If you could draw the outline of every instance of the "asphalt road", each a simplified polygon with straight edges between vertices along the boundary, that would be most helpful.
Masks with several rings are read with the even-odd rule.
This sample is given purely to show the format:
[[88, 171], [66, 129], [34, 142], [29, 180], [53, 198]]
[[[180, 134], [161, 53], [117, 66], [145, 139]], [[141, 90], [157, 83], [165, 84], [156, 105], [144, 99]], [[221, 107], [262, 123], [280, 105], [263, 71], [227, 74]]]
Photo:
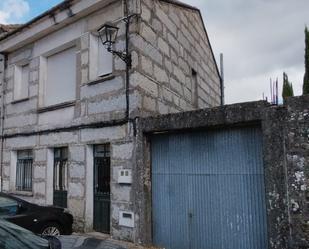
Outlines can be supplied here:
[[75, 235], [71, 235], [69, 236], [60, 236], [59, 239], [60, 240], [62, 245], [62, 249], [128, 249], [125, 247], [120, 246], [113, 242], [106, 240], [96, 238], [92, 238]]

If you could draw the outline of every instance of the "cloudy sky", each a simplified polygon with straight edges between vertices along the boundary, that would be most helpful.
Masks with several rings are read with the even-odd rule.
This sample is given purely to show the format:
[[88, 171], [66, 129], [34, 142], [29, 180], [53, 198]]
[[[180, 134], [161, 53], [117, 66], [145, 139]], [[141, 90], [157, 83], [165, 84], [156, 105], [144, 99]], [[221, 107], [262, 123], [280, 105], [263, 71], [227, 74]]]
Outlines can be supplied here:
[[[231, 103], [249, 101], [262, 99], [262, 94], [270, 95], [269, 84], [270, 78], [276, 79], [278, 76], [280, 85], [282, 84], [282, 72], [286, 72], [293, 83], [295, 95], [301, 95], [302, 81], [304, 70], [304, 31], [305, 25], [309, 25], [309, 0], [182, 0], [201, 9], [213, 48], [215, 54], [218, 60], [220, 52], [224, 54], [225, 66], [226, 102]], [[62, 0], [0, 0], [0, 23], [18, 23], [27, 21], [60, 2]]]

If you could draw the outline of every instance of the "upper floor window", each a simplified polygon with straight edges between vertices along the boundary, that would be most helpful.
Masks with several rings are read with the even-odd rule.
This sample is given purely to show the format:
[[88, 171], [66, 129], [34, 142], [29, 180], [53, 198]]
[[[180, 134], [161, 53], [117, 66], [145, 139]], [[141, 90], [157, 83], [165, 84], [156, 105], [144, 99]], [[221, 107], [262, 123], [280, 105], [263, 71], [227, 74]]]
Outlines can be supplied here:
[[46, 74], [45, 77], [43, 103], [44, 106], [50, 106], [66, 102], [75, 100], [76, 94], [76, 47], [72, 47], [62, 51], [44, 58], [44, 66], [46, 71], [41, 73]]
[[191, 82], [192, 82], [191, 86], [193, 87], [191, 87], [192, 93], [192, 103], [195, 108], [198, 108], [198, 86], [199, 88], [198, 83], [197, 73], [194, 69], [190, 70], [192, 71], [192, 77]]
[[16, 101], [28, 98], [29, 92], [29, 64], [25, 64], [27, 65], [15, 65], [14, 72], [14, 86], [13, 97], [14, 101]]
[[101, 41], [98, 36], [92, 35], [90, 35], [90, 80], [95, 80], [101, 77], [103, 77], [109, 75], [113, 72], [113, 57], [112, 53], [108, 52], [106, 48], [103, 46]]

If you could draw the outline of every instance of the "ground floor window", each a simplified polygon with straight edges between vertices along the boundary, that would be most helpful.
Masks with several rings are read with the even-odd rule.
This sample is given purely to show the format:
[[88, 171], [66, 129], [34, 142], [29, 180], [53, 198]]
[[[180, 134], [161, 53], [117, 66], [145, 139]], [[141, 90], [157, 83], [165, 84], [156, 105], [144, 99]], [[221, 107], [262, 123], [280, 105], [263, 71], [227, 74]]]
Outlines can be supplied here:
[[68, 180], [67, 174], [68, 166], [67, 168], [68, 160], [68, 150], [67, 146], [62, 148], [55, 148], [54, 151], [54, 193], [53, 204], [57, 206], [66, 207], [67, 207], [67, 178]]
[[33, 155], [32, 150], [23, 150], [17, 152], [16, 176], [16, 190], [21, 191], [32, 191], [32, 173]]

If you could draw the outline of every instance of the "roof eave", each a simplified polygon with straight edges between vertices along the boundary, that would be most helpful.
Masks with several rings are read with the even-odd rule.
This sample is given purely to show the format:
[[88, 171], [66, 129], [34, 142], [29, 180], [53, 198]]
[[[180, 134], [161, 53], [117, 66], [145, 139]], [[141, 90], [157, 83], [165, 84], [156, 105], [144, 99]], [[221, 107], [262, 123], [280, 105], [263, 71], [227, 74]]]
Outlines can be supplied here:
[[16, 29], [12, 31], [7, 33], [1, 37], [0, 36], [0, 41], [1, 41], [9, 37], [10, 36], [22, 31], [23, 30], [28, 27], [44, 18], [45, 17], [54, 15], [56, 12], [70, 7], [71, 3], [76, 0], [64, 0], [64, 1], [48, 10], [36, 17], [32, 19], [28, 22], [22, 25]]

